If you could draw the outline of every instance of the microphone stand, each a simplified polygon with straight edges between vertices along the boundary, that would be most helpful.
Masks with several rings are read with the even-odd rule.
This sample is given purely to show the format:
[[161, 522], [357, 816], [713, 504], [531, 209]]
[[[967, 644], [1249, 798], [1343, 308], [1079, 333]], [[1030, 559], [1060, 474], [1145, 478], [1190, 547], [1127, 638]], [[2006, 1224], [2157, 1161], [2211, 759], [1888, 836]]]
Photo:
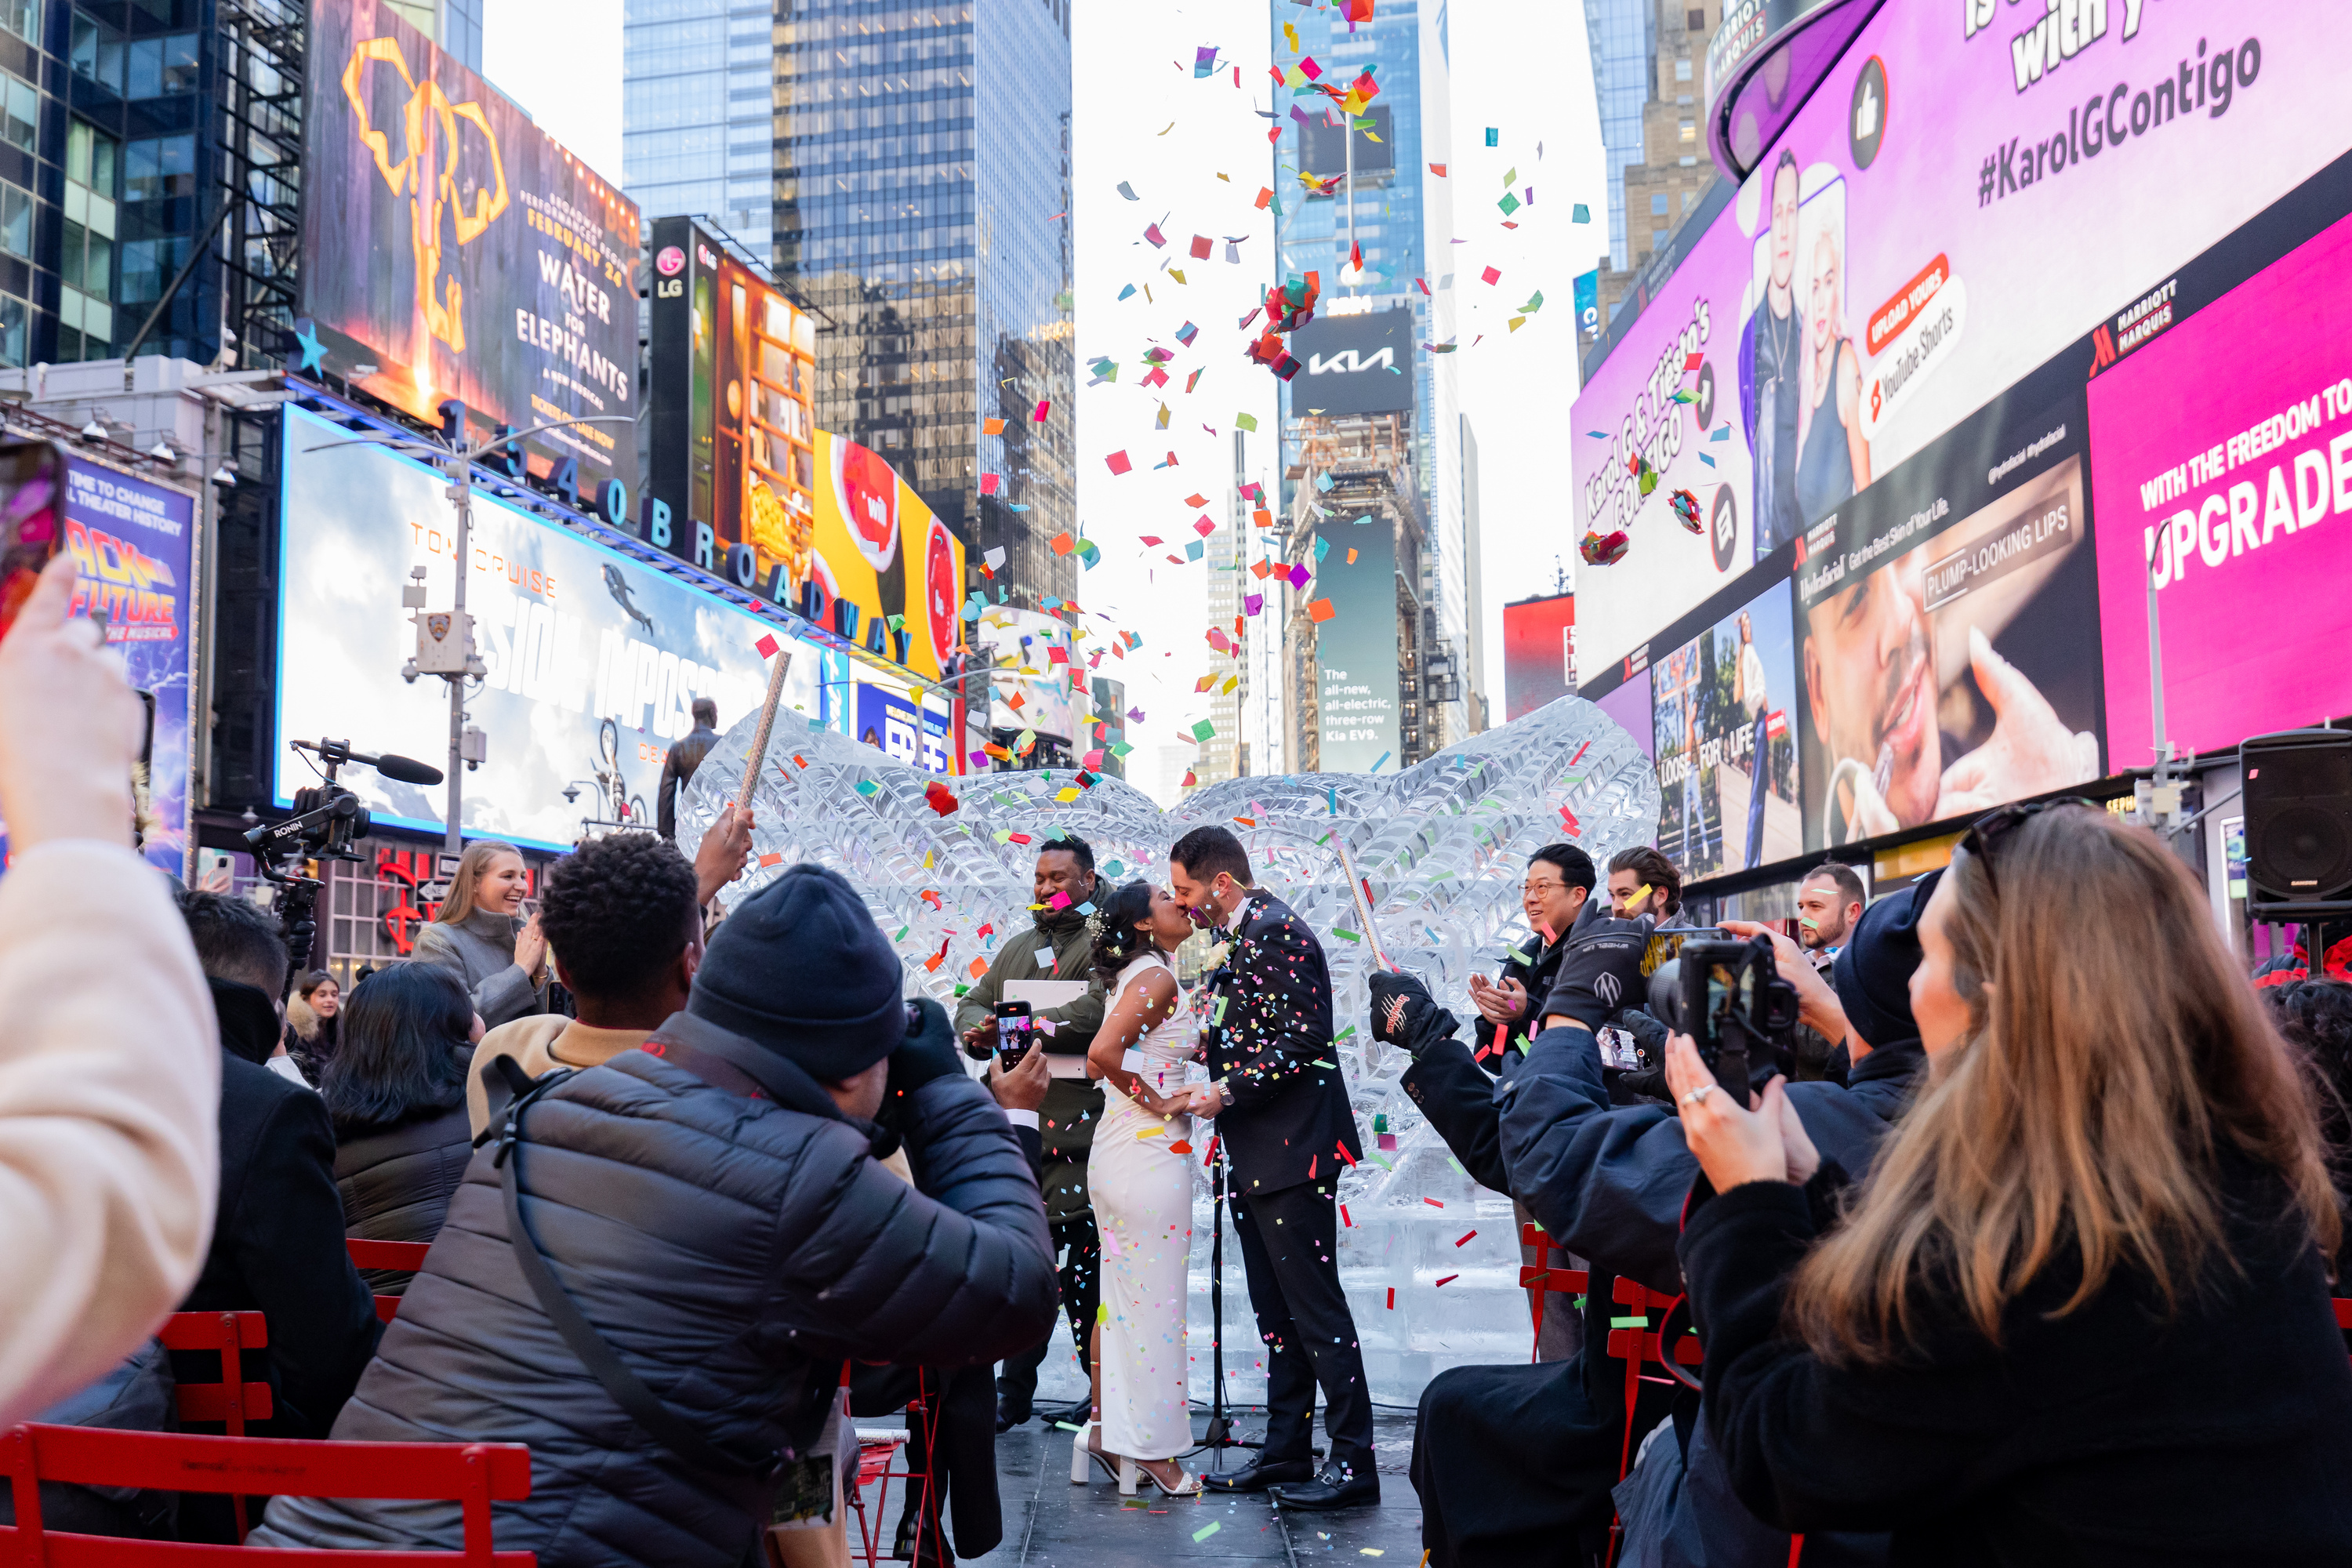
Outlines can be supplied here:
[[1213, 1318], [1213, 1392], [1210, 1418], [1198, 1448], [1212, 1451], [1212, 1473], [1221, 1473], [1222, 1467], [1214, 1463], [1216, 1451], [1227, 1448], [1255, 1448], [1260, 1446], [1233, 1436], [1233, 1424], [1224, 1405], [1223, 1347], [1223, 1214], [1226, 1193], [1226, 1161], [1220, 1142], [1213, 1156], [1211, 1303]]

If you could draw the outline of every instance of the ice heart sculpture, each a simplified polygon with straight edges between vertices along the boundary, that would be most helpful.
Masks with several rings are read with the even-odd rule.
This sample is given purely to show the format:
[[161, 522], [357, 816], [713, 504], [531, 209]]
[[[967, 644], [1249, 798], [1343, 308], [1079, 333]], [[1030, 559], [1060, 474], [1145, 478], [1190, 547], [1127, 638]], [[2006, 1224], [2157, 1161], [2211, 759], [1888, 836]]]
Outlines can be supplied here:
[[[1380, 1116], [1396, 1142], [1343, 1176], [1343, 1265], [1377, 1399], [1410, 1404], [1428, 1377], [1450, 1363], [1524, 1359], [1528, 1321], [1508, 1202], [1472, 1188], [1398, 1084], [1405, 1055], [1371, 1040], [1366, 1000], [1374, 933], [1391, 962], [1421, 975], [1469, 1036], [1468, 976], [1495, 970], [1504, 944], [1528, 937], [1518, 893], [1529, 853], [1563, 839], [1583, 847], [1604, 870], [1610, 855], [1654, 838], [1659, 798], [1654, 768], [1630, 736], [1592, 703], [1564, 697], [1534, 713], [1451, 747], [1397, 774], [1307, 774], [1236, 778], [1198, 792], [1170, 812], [1119, 779], [1081, 787], [1069, 771], [986, 773], [940, 781], [835, 731], [780, 721], [754, 789], [754, 862], [725, 898], [740, 900], [802, 860], [835, 868], [856, 887], [902, 956], [911, 985], [950, 1007], [1005, 936], [1027, 927], [1035, 854], [1062, 833], [1085, 838], [1105, 879], [1164, 879], [1166, 848], [1189, 827], [1210, 822], [1230, 826], [1247, 848], [1259, 883], [1285, 900], [1317, 931], [1329, 963], [1334, 992], [1335, 1048], [1370, 1151]], [[680, 842], [691, 844], [740, 787], [756, 713], [740, 721], [704, 759], [680, 807]], [[1368, 934], [1339, 857], [1341, 844], [1369, 888], [1373, 931]], [[1196, 1225], [1196, 1289], [1205, 1278], [1206, 1201]], [[1245, 1359], [1229, 1398], [1259, 1386]], [[1499, 1225], [1455, 1221], [1499, 1206]], [[1471, 1251], [1465, 1225], [1486, 1243]]]

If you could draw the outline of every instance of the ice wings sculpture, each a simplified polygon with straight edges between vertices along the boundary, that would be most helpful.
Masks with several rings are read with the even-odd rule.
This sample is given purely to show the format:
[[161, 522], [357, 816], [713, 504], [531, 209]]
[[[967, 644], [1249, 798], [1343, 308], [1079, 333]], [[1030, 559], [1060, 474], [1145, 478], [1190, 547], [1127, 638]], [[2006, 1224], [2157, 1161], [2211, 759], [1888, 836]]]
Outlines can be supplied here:
[[[984, 774], [939, 781], [836, 732], [780, 724], [755, 788], [754, 863], [727, 897], [739, 900], [804, 859], [837, 869], [857, 887], [902, 955], [911, 984], [950, 1006], [1005, 935], [1024, 929], [1035, 853], [1061, 831], [1084, 837], [1106, 879], [1164, 879], [1166, 848], [1192, 826], [1220, 822], [1242, 838], [1262, 885], [1290, 904], [1319, 934], [1331, 967], [1339, 1061], [1370, 1151], [1382, 1116], [1397, 1144], [1346, 1173], [1339, 1193], [1350, 1214], [1341, 1258], [1376, 1399], [1410, 1404], [1429, 1376], [1453, 1363], [1524, 1358], [1528, 1332], [1510, 1205], [1472, 1186], [1397, 1085], [1407, 1058], [1370, 1038], [1366, 982], [1373, 961], [1335, 847], [1341, 841], [1370, 886], [1377, 931], [1391, 961], [1422, 975], [1469, 1033], [1468, 976], [1495, 970], [1503, 944], [1528, 937], [1518, 895], [1528, 854], [1547, 842], [1575, 842], [1602, 866], [1616, 850], [1654, 839], [1659, 803], [1654, 769], [1629, 735], [1592, 704], [1568, 697], [1391, 775], [1307, 774], [1234, 779], [1200, 792], [1168, 813], [1125, 782], [1105, 778], [1082, 790], [1068, 771]], [[704, 760], [681, 806], [680, 842], [691, 844], [739, 786], [756, 714], [738, 723]], [[1254, 1334], [1230, 1335], [1228, 1397], [1254, 1396], [1260, 1384]], [[1205, 1300], [1206, 1195], [1196, 1228], [1195, 1300]], [[1228, 1314], [1244, 1310], [1234, 1247], [1227, 1247]], [[1196, 1337], [1195, 1393], [1206, 1396], [1206, 1326]], [[954, 795], [958, 809], [942, 815], [926, 794], [936, 784]]]

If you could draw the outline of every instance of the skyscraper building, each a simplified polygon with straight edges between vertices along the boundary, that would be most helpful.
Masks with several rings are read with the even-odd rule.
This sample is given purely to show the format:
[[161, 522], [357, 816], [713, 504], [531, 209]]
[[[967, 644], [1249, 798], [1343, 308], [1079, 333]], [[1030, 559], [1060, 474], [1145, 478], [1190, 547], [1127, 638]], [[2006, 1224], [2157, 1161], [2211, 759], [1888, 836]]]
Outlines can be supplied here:
[[[1334, 412], [1328, 383], [1307, 374], [1284, 386], [1279, 518], [1293, 552], [1320, 538], [1325, 557], [1342, 537], [1323, 531], [1340, 478], [1323, 464], [1345, 457], [1352, 495], [1377, 471], [1376, 500], [1395, 533], [1376, 552], [1397, 574], [1396, 699], [1376, 727], [1394, 730], [1399, 764], [1472, 731], [1467, 689], [1458, 678], [1469, 645], [1468, 544], [1457, 479], [1460, 458], [1451, 366], [1418, 351], [1418, 343], [1444, 336], [1452, 319], [1449, 273], [1432, 273], [1432, 256], [1451, 256], [1451, 188], [1437, 170], [1450, 162], [1450, 28], [1446, 0], [1393, 0], [1372, 21], [1349, 24], [1342, 11], [1269, 5], [1275, 59], [1288, 89], [1276, 92], [1278, 268], [1283, 276], [1320, 273], [1323, 320], [1410, 311], [1412, 330], [1396, 356], [1411, 393], [1366, 421], [1367, 403]], [[1283, 680], [1287, 766], [1302, 766], [1310, 750], [1325, 766], [1366, 765], [1372, 754], [1337, 763], [1319, 742], [1322, 703], [1311, 688], [1333, 676], [1303, 647], [1287, 649]], [[1361, 115], [1351, 117], [1318, 86], [1346, 89], [1369, 69], [1378, 90]], [[1311, 644], [1330, 635], [1287, 603], [1289, 637]], [[1368, 563], [1377, 556], [1360, 542], [1351, 552]]]
[[1208, 536], [1203, 564], [1208, 568], [1204, 594], [1208, 625], [1225, 639], [1223, 647], [1211, 642], [1207, 675], [1213, 735], [1202, 742], [1195, 782], [1203, 787], [1250, 772], [1243, 720], [1251, 699], [1248, 644], [1252, 638], [1278, 636], [1279, 622], [1271, 616], [1252, 616], [1245, 613], [1244, 595], [1255, 584], [1245, 576], [1253, 506], [1239, 491], [1246, 479], [1246, 433], [1233, 431], [1234, 471], [1225, 523]]
[[[1666, 247], [1668, 237], [1701, 207], [1719, 176], [1700, 132], [1706, 107], [1697, 101], [1706, 47], [1722, 18], [1722, 0], [1693, 5], [1687, 0], [1591, 0], [1587, 15], [1601, 114], [1612, 220], [1611, 258], [1598, 279], [1601, 320], [1605, 324], [1646, 261]], [[1631, 44], [1638, 36], [1642, 47], [1637, 58]]]
[[886, 0], [800, 0], [774, 23], [773, 250], [775, 274], [818, 315], [818, 423], [884, 455], [982, 561], [1003, 550], [992, 582], [1024, 605], [1076, 595], [1076, 559], [1050, 549], [1056, 535], [1076, 532], [1070, 158], [1071, 67], [1068, 0], [1005, 0], [910, 7]]
[[412, 26], [435, 41], [443, 51], [479, 75], [483, 69], [483, 15], [486, 0], [386, 0], [393, 9]]
[[647, 219], [667, 216], [695, 216], [732, 236], [761, 265], [772, 265], [772, 172], [774, 149], [775, 15], [768, 0], [625, 0], [623, 184]]
[[1593, 75], [1608, 194], [1610, 249], [1605, 270], [1625, 271], [1629, 267], [1628, 222], [1622, 177], [1625, 167], [1643, 161], [1643, 111], [1650, 97], [1657, 0], [1586, 0], [1585, 14], [1591, 65]]

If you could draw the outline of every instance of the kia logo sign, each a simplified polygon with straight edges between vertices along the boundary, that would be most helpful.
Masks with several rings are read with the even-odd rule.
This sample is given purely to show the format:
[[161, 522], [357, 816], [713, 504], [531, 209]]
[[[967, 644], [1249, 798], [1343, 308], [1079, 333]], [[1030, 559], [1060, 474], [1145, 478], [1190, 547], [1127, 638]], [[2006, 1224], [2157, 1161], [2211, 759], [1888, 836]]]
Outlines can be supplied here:
[[1307, 373], [1312, 377], [1330, 374], [1360, 374], [1393, 368], [1394, 350], [1384, 346], [1370, 357], [1362, 356], [1357, 349], [1345, 349], [1328, 356], [1309, 353], [1307, 363]]
[[1339, 317], [1319, 316], [1293, 333], [1289, 352], [1303, 363], [1306, 374], [1292, 381], [1286, 396], [1294, 412], [1340, 415], [1399, 412], [1414, 407], [1416, 386], [1413, 348], [1417, 321], [1410, 307]]

